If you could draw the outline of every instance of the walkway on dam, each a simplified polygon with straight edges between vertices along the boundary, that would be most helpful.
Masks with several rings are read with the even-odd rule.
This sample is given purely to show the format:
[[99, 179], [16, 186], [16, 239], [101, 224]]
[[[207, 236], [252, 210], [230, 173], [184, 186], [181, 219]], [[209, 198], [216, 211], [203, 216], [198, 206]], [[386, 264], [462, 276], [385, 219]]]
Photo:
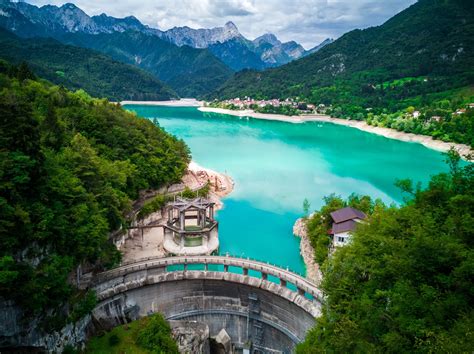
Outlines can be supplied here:
[[[102, 294], [110, 293], [107, 288], [108, 284], [117, 284], [117, 281], [124, 283], [129, 282], [126, 278], [135, 273], [140, 275], [144, 284], [179, 280], [184, 279], [220, 279], [226, 281], [245, 283], [252, 286], [263, 288], [288, 298], [289, 293], [293, 293], [292, 298], [297, 295], [319, 307], [323, 301], [323, 295], [316, 285], [306, 278], [277, 266], [254, 260], [224, 256], [178, 256], [180, 257], [149, 258], [123, 264], [116, 268], [96, 275], [93, 280], [93, 286]], [[132, 282], [136, 285], [136, 279]], [[198, 265], [202, 268], [198, 270]]]

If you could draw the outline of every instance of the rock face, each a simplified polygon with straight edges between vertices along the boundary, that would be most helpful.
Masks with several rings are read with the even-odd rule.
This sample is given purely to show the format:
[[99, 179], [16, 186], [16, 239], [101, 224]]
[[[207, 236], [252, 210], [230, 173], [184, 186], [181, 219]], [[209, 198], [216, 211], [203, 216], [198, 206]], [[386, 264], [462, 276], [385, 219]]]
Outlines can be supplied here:
[[209, 48], [213, 54], [233, 69], [237, 71], [246, 68], [250, 68], [259, 70], [282, 65], [310, 54], [320, 49], [326, 45], [332, 42], [332, 40], [326, 40], [322, 43], [309, 51], [307, 51], [299, 44], [293, 41], [283, 43], [273, 34], [267, 33], [251, 41], [245, 38], [239, 31], [234, 23], [229, 22], [223, 27], [217, 27], [209, 29], [192, 29], [188, 27], [176, 27], [160, 34], [161, 37], [179, 46], [186, 45], [196, 48]]
[[307, 234], [306, 220], [303, 218], [298, 218], [293, 227], [293, 234], [296, 236], [301, 238], [300, 245], [300, 252], [304, 260], [307, 270], [307, 277], [316, 284], [320, 284], [322, 277], [321, 272], [319, 268], [319, 264], [315, 260], [314, 250]]
[[235, 38], [244, 38], [242, 36], [233, 22], [228, 22], [222, 27], [217, 27], [209, 29], [193, 29], [186, 26], [182, 27], [175, 27], [167, 31], [163, 32], [162, 37], [179, 46], [187, 45], [196, 48], [206, 48], [215, 43], [222, 43]]
[[10, 301], [5, 301], [0, 298], [0, 348], [4, 347], [19, 348], [39, 348], [47, 352], [62, 352], [66, 346], [81, 346], [86, 341], [89, 326], [91, 321], [91, 315], [86, 316], [77, 322], [68, 324], [59, 331], [47, 334], [40, 330], [39, 319], [34, 319], [25, 325], [23, 318], [23, 313], [21, 309]]
[[180, 353], [187, 354], [209, 354], [210, 350], [209, 341], [209, 327], [204, 323], [193, 321], [169, 321], [172, 331], [172, 335], [176, 342], [177, 342]]

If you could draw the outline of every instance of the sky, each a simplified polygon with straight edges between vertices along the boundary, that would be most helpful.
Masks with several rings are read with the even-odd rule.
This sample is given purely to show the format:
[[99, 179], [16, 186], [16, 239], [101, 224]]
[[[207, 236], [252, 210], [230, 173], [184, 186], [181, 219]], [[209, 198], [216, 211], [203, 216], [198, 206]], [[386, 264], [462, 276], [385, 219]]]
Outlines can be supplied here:
[[153, 27], [164, 30], [177, 26], [188, 26], [192, 28], [208, 28], [222, 26], [228, 21], [234, 22], [242, 34], [249, 39], [253, 39], [265, 33], [273, 33], [282, 41], [294, 40], [301, 44], [308, 49], [318, 44], [327, 38], [336, 38], [353, 29], [379, 25], [397, 13], [416, 2], [416, 0], [112, 0], [26, 0], [32, 4], [40, 6], [47, 4], [61, 5], [70, 1], [92, 16], [104, 13], [116, 17], [136, 16], [141, 22]]

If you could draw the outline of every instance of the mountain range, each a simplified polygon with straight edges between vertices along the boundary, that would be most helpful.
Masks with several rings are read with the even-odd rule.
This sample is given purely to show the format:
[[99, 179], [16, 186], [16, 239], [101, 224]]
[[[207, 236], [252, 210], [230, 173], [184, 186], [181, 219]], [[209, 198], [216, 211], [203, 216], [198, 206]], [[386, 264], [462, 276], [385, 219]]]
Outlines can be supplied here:
[[421, 77], [420, 90], [409, 89], [416, 84], [412, 82], [405, 87], [396, 87], [400, 92], [399, 100], [415, 93], [444, 90], [474, 83], [474, 2], [464, 0], [419, 0], [418, 2], [396, 15], [380, 26], [350, 31], [335, 41], [312, 54], [279, 67], [266, 70], [262, 72], [249, 70], [238, 73], [225, 83], [212, 97], [228, 98], [248, 96], [266, 98], [281, 98], [298, 96], [317, 103], [352, 102], [353, 97], [365, 98], [359, 105], [369, 107], [380, 106], [388, 92], [376, 90], [381, 84], [404, 78]]
[[194, 29], [187, 27], [176, 27], [158, 34], [161, 37], [179, 46], [187, 45], [196, 48], [209, 48], [213, 54], [234, 70], [237, 71], [248, 68], [261, 70], [266, 68], [279, 66], [317, 51], [334, 40], [328, 39], [307, 51], [299, 44], [294, 41], [282, 43], [274, 34], [268, 33], [261, 36], [253, 40], [249, 40], [243, 36], [233, 22], [228, 22], [222, 27], [217, 27], [209, 29]]
[[[49, 35], [56, 36], [65, 33], [83, 33], [90, 34], [111, 33], [129, 31], [136, 31], [146, 34], [156, 36], [180, 47], [185, 45], [195, 48], [202, 49], [212, 47], [215, 55], [234, 70], [249, 68], [259, 69], [281, 65], [317, 51], [333, 39], [327, 39], [319, 45], [307, 51], [299, 44], [293, 41], [283, 43], [277, 39], [275, 35], [269, 33], [261, 36], [252, 41], [245, 38], [239, 31], [234, 23], [228, 22], [222, 27], [217, 27], [209, 29], [193, 29], [186, 26], [182, 27], [175, 27], [166, 31], [162, 31], [143, 24], [133, 16], [122, 18], [116, 18], [103, 14], [91, 17], [75, 5], [68, 3], [60, 7], [47, 5], [40, 8], [23, 2], [12, 2], [8, 0], [1, 0], [0, 4], [3, 14], [2, 25], [20, 36], [43, 35]], [[234, 60], [229, 60], [243, 53], [245, 55], [255, 55], [259, 57], [259, 63], [244, 58], [244, 61], [254, 66], [237, 65]], [[244, 48], [237, 48], [235, 44], [231, 46], [225, 44], [231, 41], [239, 44]], [[232, 48], [236, 49], [236, 52], [232, 52]]]

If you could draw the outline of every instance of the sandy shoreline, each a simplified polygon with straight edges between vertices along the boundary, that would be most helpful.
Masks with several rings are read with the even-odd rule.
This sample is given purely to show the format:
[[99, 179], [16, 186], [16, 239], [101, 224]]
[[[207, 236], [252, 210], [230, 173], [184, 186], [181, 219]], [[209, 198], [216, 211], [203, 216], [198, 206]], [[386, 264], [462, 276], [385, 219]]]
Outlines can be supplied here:
[[184, 184], [191, 189], [202, 187], [208, 183], [210, 184], [209, 199], [216, 204], [216, 210], [223, 208], [223, 203], [221, 199], [231, 193], [234, 188], [234, 182], [230, 176], [224, 174], [201, 166], [192, 160], [188, 167], [188, 172], [183, 179]]
[[199, 101], [195, 99], [182, 99], [178, 100], [158, 101], [122, 101], [119, 103], [123, 106], [124, 105], [141, 105], [160, 106], [183, 107], [198, 107], [203, 105], [202, 101]]
[[437, 151], [446, 152], [453, 146], [462, 156], [470, 154], [474, 156], [474, 151], [467, 145], [463, 144], [451, 143], [435, 140], [430, 136], [418, 135], [411, 133], [407, 133], [388, 128], [377, 127], [369, 125], [364, 121], [349, 120], [338, 118], [333, 118], [329, 116], [313, 114], [296, 116], [289, 116], [274, 114], [269, 114], [257, 113], [251, 110], [247, 110], [237, 111], [218, 108], [204, 107], [197, 108], [203, 112], [210, 112], [231, 115], [241, 117], [250, 117], [260, 119], [280, 121], [292, 123], [321, 122], [337, 124], [358, 129], [363, 131], [406, 142], [420, 143], [426, 147]]

